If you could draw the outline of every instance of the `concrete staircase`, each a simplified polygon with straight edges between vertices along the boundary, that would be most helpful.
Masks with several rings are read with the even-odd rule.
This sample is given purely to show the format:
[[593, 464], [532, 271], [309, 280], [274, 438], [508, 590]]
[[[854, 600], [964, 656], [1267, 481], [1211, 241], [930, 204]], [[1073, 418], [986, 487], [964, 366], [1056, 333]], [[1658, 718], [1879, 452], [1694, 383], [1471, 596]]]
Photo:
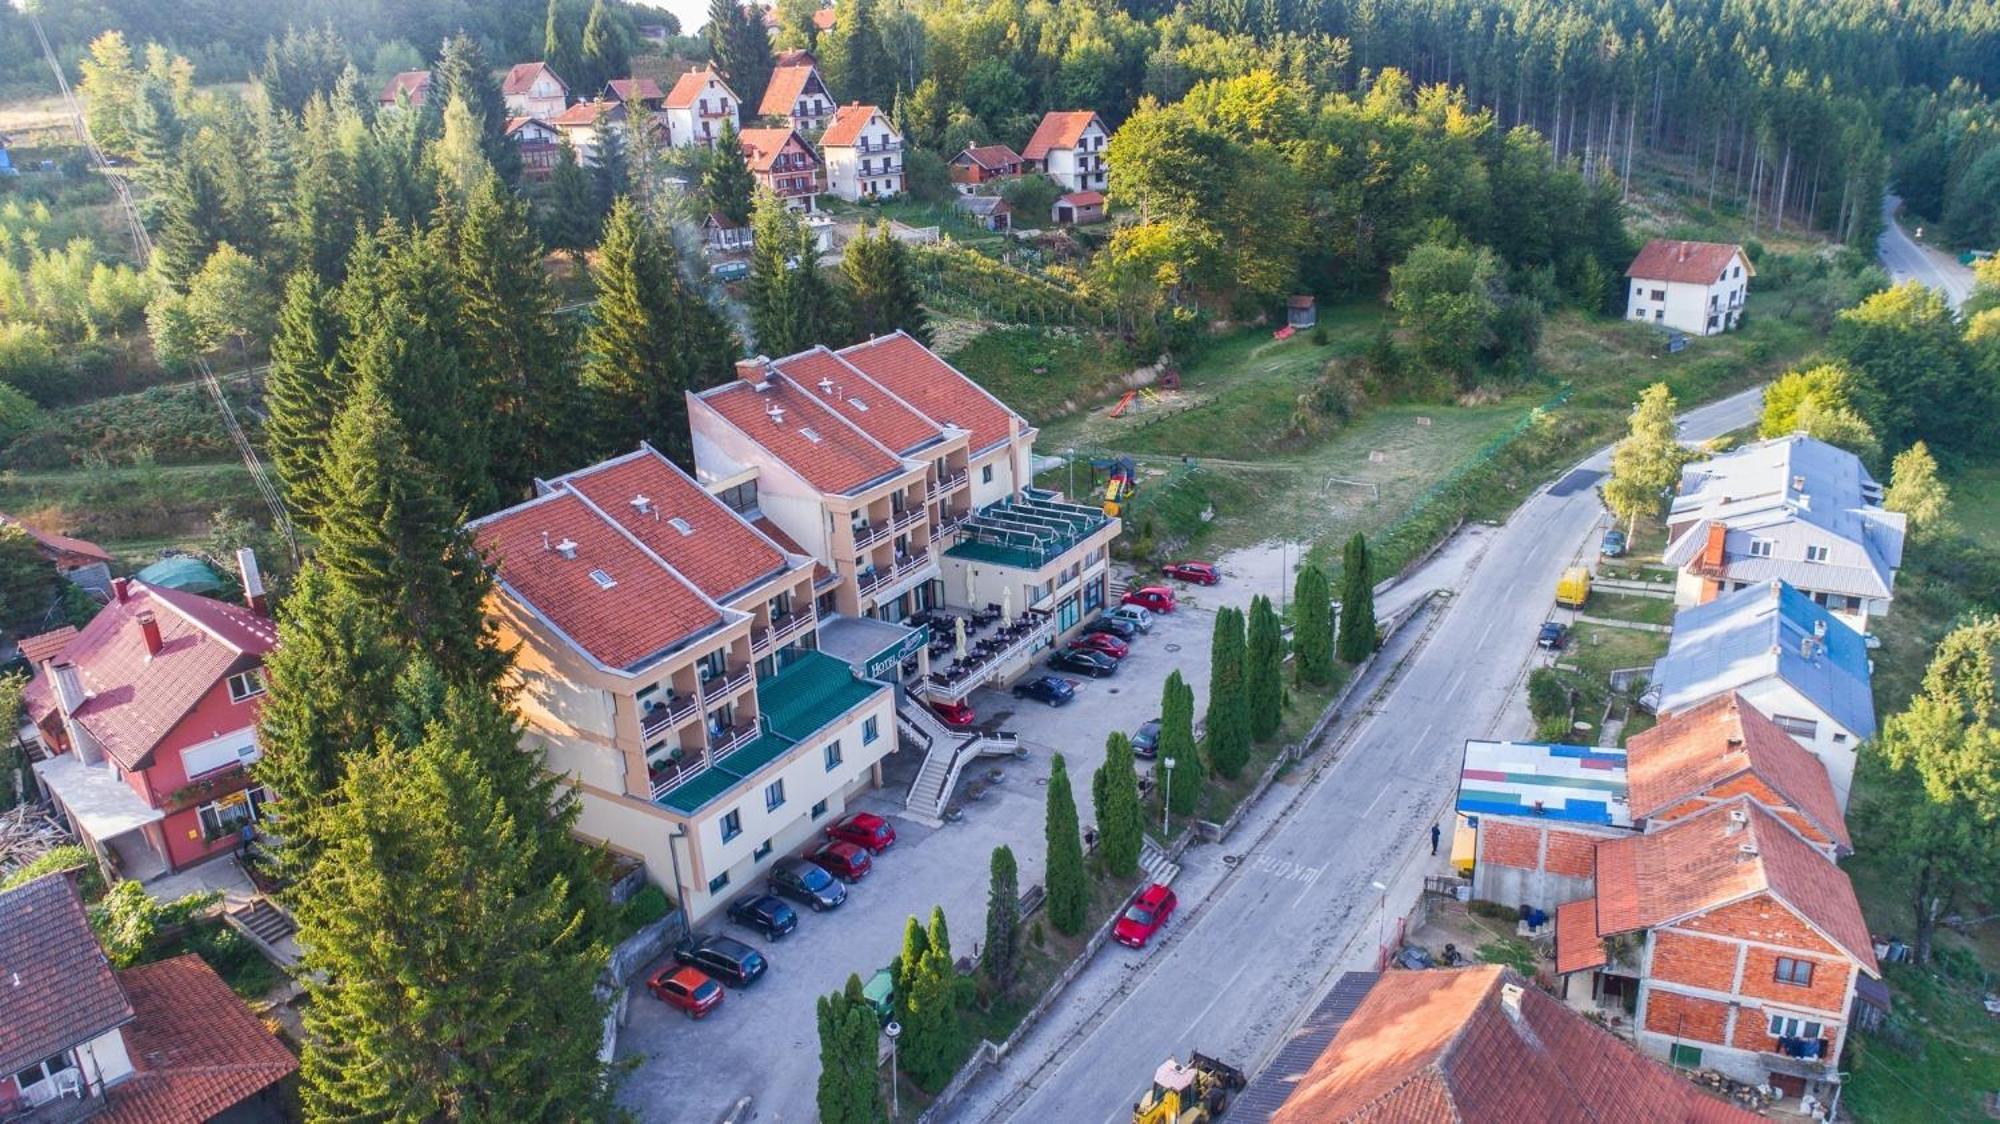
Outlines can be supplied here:
[[1012, 735], [952, 730], [922, 704], [911, 700], [898, 709], [898, 729], [925, 750], [925, 760], [906, 797], [906, 806], [912, 816], [926, 823], [941, 824], [948, 801], [966, 764], [980, 756], [1014, 756], [1018, 750], [1018, 742]]
[[1181, 869], [1180, 865], [1170, 860], [1166, 853], [1149, 837], [1143, 837], [1142, 842], [1142, 851], [1139, 862], [1140, 867], [1149, 882], [1164, 885], [1170, 885]]
[[276, 963], [286, 967], [296, 962], [296, 952], [289, 940], [297, 931], [297, 925], [290, 916], [264, 897], [260, 896], [226, 907], [225, 920], [253, 941]]

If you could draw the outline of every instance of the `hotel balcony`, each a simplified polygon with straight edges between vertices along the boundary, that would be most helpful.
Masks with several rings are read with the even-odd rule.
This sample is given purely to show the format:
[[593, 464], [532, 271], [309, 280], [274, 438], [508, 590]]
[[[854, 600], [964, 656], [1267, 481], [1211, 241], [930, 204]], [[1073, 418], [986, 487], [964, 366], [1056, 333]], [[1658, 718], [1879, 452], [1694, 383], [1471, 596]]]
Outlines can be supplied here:
[[699, 714], [701, 706], [693, 696], [672, 699], [645, 712], [641, 717], [640, 725], [642, 737], [649, 740], [684, 723]]
[[815, 611], [808, 611], [775, 619], [771, 628], [760, 628], [753, 625], [751, 633], [753, 655], [760, 657], [776, 647], [781, 646], [795, 637], [812, 629], [817, 619]]
[[892, 531], [905, 530], [926, 518], [927, 510], [922, 506], [914, 506], [894, 515], [890, 524]]
[[873, 542], [892, 530], [893, 523], [890, 519], [851, 526], [854, 544], [857, 549]]
[[934, 501], [940, 497], [955, 491], [969, 482], [969, 473], [966, 469], [944, 475], [929, 485], [926, 496], [927, 500]]
[[706, 680], [700, 685], [704, 708], [711, 708], [732, 698], [754, 679], [754, 669], [746, 665]]

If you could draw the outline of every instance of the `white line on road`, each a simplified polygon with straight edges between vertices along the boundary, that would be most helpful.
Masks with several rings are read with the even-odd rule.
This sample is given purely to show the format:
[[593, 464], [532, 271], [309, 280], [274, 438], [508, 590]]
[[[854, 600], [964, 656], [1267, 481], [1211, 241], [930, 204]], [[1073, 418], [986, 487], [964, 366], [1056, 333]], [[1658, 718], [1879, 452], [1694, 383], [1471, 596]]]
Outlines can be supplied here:
[[1364, 820], [1374, 811], [1376, 807], [1389, 792], [1388, 788], [1384, 786], [1377, 794], [1361, 815]]
[[1493, 630], [1497, 625], [1498, 617], [1490, 621], [1486, 629], [1483, 631], [1476, 647], [1482, 648]]
[[1184, 1029], [1180, 1037], [1185, 1040], [1191, 1035], [1196, 1026], [1202, 1022], [1222, 999], [1229, 994], [1234, 985], [1247, 970], [1251, 963], [1247, 959], [1222, 987], [1210, 1002]]
[[1291, 908], [1296, 910], [1313, 888], [1324, 867], [1312, 868], [1309, 875], [1305, 880], [1305, 886], [1292, 904]]

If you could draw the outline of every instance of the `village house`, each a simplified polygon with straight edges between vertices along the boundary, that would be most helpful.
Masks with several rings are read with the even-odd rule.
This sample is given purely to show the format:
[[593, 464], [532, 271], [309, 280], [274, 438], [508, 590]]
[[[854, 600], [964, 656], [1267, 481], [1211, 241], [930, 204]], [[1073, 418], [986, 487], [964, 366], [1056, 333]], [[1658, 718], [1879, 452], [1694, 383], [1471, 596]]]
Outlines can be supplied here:
[[112, 600], [80, 631], [64, 630], [22, 641], [35, 670], [22, 699], [42, 743], [33, 770], [63, 816], [110, 874], [144, 881], [231, 852], [271, 795], [251, 780], [246, 767], [260, 756], [254, 721], [265, 689], [263, 663], [277, 641], [253, 558], [241, 553], [248, 608], [126, 579], [114, 580]]
[[1626, 275], [1629, 281], [1628, 318], [1703, 337], [1734, 329], [1741, 316], [1754, 268], [1740, 245], [1655, 239], [1648, 242], [1629, 267]]
[[509, 115], [551, 120], [562, 113], [568, 104], [568, 86], [544, 61], [518, 63], [510, 68], [502, 81], [502, 95]]
[[420, 107], [426, 104], [433, 72], [427, 70], [399, 72], [391, 78], [378, 96], [378, 105], [385, 108], [406, 104], [413, 107]]
[[1024, 170], [1022, 157], [1006, 144], [968, 145], [951, 159], [948, 168], [950, 178], [960, 193], [970, 194], [989, 184], [1022, 174]]
[[0, 988], [0, 1118], [25, 1124], [52, 1124], [87, 1119], [106, 1124], [202, 1124], [207, 1121], [285, 1119], [286, 1102], [276, 1087], [299, 1068], [297, 1060], [196, 953], [124, 969], [111, 968], [68, 874], [52, 873], [0, 893], [0, 964], [9, 985]]
[[53, 564], [59, 574], [72, 583], [101, 596], [108, 596], [111, 582], [110, 570], [111, 556], [104, 548], [91, 541], [39, 529], [8, 515], [0, 514], [0, 525], [17, 527], [35, 541], [41, 554]]
[[1044, 116], [1021, 154], [1024, 169], [1042, 172], [1071, 192], [1102, 191], [1107, 185], [1106, 149], [1109, 133], [1098, 114], [1087, 111], [1051, 111]]
[[628, 116], [626, 107], [622, 103], [595, 100], [576, 103], [547, 121], [567, 141], [580, 165], [593, 168], [600, 163], [607, 139], [614, 133], [621, 141], [626, 135]]
[[601, 100], [617, 102], [627, 106], [628, 110], [654, 113], [663, 109], [664, 95], [656, 81], [650, 78], [636, 78], [629, 77], [609, 80], [600, 95]]
[[1008, 232], [1012, 225], [1012, 209], [1005, 199], [996, 195], [958, 194], [954, 201], [955, 206], [971, 215], [983, 229], [994, 232]]
[[668, 147], [684, 148], [700, 145], [712, 147], [725, 126], [740, 129], [740, 100], [711, 64], [681, 75], [662, 100]]
[[1551, 914], [1559, 904], [1589, 893], [1596, 843], [1631, 834], [1635, 828], [1628, 800], [1627, 755], [1619, 749], [1556, 744], [1473, 740], [1465, 744], [1456, 811], [1475, 832], [1472, 896], [1482, 900], [1532, 906]]
[[506, 124], [506, 135], [515, 145], [520, 158], [523, 177], [536, 180], [545, 179], [551, 175], [559, 162], [562, 135], [555, 127], [544, 121], [528, 117], [513, 117]]
[[853, 203], [865, 198], [888, 199], [902, 194], [904, 183], [901, 136], [878, 107], [851, 103], [837, 110], [820, 137], [820, 147], [827, 171], [828, 191]]
[[1557, 920], [1557, 970], [1567, 985], [1578, 973], [1589, 973], [1592, 997], [1615, 997], [1636, 1022], [1639, 1048], [1680, 1068], [1711, 1068], [1741, 1082], [1771, 1086], [1789, 1098], [1829, 1099], [1840, 1078], [1837, 1068], [1861, 977], [1881, 977], [1870, 935], [1847, 874], [1757, 801], [1746, 795], [1710, 807], [1663, 829], [1597, 846], [1595, 895], [1561, 906]]
[[739, 137], [748, 167], [757, 183], [779, 197], [789, 209], [810, 212], [815, 211], [817, 197], [824, 187], [819, 157], [797, 130], [789, 127], [743, 129]]
[[1663, 559], [1678, 570], [1675, 601], [1682, 607], [1704, 603], [1725, 592], [1781, 578], [1858, 631], [1866, 632], [1872, 618], [1888, 612], [1905, 541], [1906, 516], [1882, 508], [1883, 490], [1854, 454], [1811, 437], [1798, 434], [1754, 443], [1686, 465], [1667, 519], [1669, 543]]
[[753, 236], [749, 225], [736, 223], [726, 215], [712, 211], [706, 215], [703, 224], [704, 245], [710, 253], [723, 254], [746, 253], [753, 247]]
[[1346, 972], [1268, 1064], [1229, 1104], [1230, 1124], [1342, 1124], [1346, 1122], [1451, 1121], [1466, 1124], [1517, 1124], [1524, 1121], [1612, 1121], [1663, 1124], [1749, 1124], [1759, 1117], [1712, 1096], [1502, 965], [1413, 972]]
[[814, 133], [826, 124], [836, 109], [836, 102], [827, 89], [810, 54], [798, 52], [779, 59], [759, 104], [758, 116], [787, 119], [792, 129], [807, 133]]
[[1677, 613], [1667, 653], [1654, 665], [1647, 699], [1665, 720], [1717, 697], [1734, 693], [1773, 721], [1824, 765], [1841, 811], [1849, 805], [1858, 745], [1876, 733], [1869, 658], [1862, 636], [1785, 582], [1775, 581], [1735, 591]]
[[1057, 198], [1051, 207], [1050, 220], [1057, 225], [1087, 225], [1104, 221], [1106, 217], [1106, 198], [1100, 191], [1078, 191], [1065, 194]]
[[538, 485], [538, 497], [470, 524], [477, 543], [495, 567], [496, 587], [488, 606], [506, 644], [519, 647], [514, 671], [526, 747], [572, 785], [581, 800], [578, 833], [640, 858], [698, 924], [739, 890], [759, 885], [764, 867], [805, 843], [841, 814], [850, 798], [881, 782], [879, 760], [897, 746], [892, 689], [820, 650], [814, 559], [783, 548], [647, 445], [637, 451]]

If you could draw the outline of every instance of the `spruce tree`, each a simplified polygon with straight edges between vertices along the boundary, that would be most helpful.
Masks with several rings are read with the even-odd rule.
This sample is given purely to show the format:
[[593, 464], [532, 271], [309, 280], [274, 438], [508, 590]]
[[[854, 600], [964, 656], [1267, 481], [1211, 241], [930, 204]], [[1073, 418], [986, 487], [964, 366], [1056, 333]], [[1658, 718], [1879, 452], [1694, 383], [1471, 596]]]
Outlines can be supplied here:
[[818, 245], [812, 235], [776, 195], [766, 191], [759, 191], [752, 219], [753, 242], [749, 286], [750, 319], [758, 350], [770, 356], [789, 355], [840, 338], [839, 325], [843, 318], [839, 297], [821, 271]]
[[1020, 898], [1017, 863], [1010, 848], [1003, 845], [994, 848], [989, 862], [989, 893], [984, 942], [981, 952], [981, 968], [999, 998], [1004, 999], [1010, 995], [1018, 974], [1020, 951]]
[[1247, 763], [1250, 735], [1247, 707], [1245, 628], [1242, 611], [1231, 607], [1217, 610], [1212, 638], [1210, 691], [1205, 723], [1207, 762], [1220, 777], [1235, 779]]
[[486, 159], [503, 181], [510, 183], [519, 178], [521, 168], [518, 148], [507, 136], [508, 113], [501, 88], [478, 41], [462, 31], [446, 39], [439, 59], [433, 70], [433, 82], [439, 89], [446, 104], [455, 99], [462, 101], [478, 121]]
[[1046, 910], [1051, 926], [1061, 933], [1074, 936], [1082, 931], [1087, 921], [1089, 891], [1076, 808], [1063, 754], [1057, 753], [1052, 756], [1051, 773], [1047, 789], [1047, 805], [1045, 826], [1047, 847]]
[[297, 272], [288, 280], [270, 348], [270, 364], [266, 380], [266, 444], [295, 523], [307, 531], [315, 530], [328, 502], [326, 468], [330, 420], [335, 416], [347, 386], [336, 359], [341, 325], [319, 276], [308, 269]]
[[1325, 573], [1317, 565], [1307, 564], [1300, 568], [1295, 582], [1293, 598], [1294, 627], [1293, 642], [1295, 675], [1300, 683], [1324, 684], [1332, 678], [1333, 630], [1330, 602], [1331, 592]]
[[599, 205], [596, 186], [589, 173], [580, 164], [573, 148], [566, 137], [560, 142], [557, 163], [552, 172], [545, 195], [546, 204], [539, 217], [544, 239], [553, 247], [567, 252], [575, 259], [581, 261], [582, 253], [598, 241], [603, 213]]
[[747, 106], [759, 105], [769, 83], [774, 63], [770, 40], [761, 20], [761, 9], [735, 0], [711, 0], [706, 34], [709, 39], [710, 53]]
[[[1194, 713], [1193, 692], [1176, 669], [1171, 673], [1163, 688], [1161, 711], [1161, 726], [1156, 763], [1156, 787], [1168, 801], [1171, 812], [1184, 816], [1193, 814], [1197, 808], [1205, 772], [1197, 754], [1193, 728]], [[1167, 760], [1175, 762], [1170, 776], [1165, 775]]]
[[929, 324], [911, 270], [909, 248], [891, 235], [885, 224], [880, 224], [846, 244], [841, 268], [851, 336], [856, 341], [903, 331], [927, 346], [930, 341]]
[[1276, 734], [1281, 724], [1283, 704], [1282, 664], [1284, 651], [1280, 621], [1268, 597], [1261, 594], [1253, 597], [1249, 618], [1247, 658], [1245, 671], [1248, 727], [1251, 739], [1264, 742]]
[[607, 214], [616, 200], [630, 195], [633, 190], [633, 172], [625, 133], [620, 129], [607, 128], [600, 130], [593, 154], [595, 161], [591, 169], [598, 214]]
[[1343, 549], [1342, 594], [1338, 638], [1338, 653], [1343, 662], [1358, 664], [1373, 653], [1376, 643], [1376, 624], [1373, 600], [1373, 578], [1365, 536], [1357, 532]]
[[1137, 869], [1143, 841], [1143, 812], [1138, 789], [1134, 754], [1129, 739], [1122, 733], [1114, 732], [1107, 740], [1105, 760], [1093, 776], [1093, 791], [1099, 840], [1097, 852], [1109, 872], [1116, 877], [1130, 877]]
[[153, 270], [170, 289], [181, 293], [220, 243], [221, 237], [216, 225], [223, 211], [220, 189], [209, 169], [199, 160], [185, 160], [163, 186], [166, 196], [160, 206], [160, 226], [154, 237]]
[[604, 0], [593, 0], [582, 31], [580, 55], [585, 72], [583, 88], [595, 95], [612, 79], [626, 76], [630, 69], [629, 52], [623, 36], [616, 24]]
[[336, 115], [325, 98], [315, 97], [307, 106], [299, 137], [290, 207], [278, 231], [294, 267], [308, 269], [330, 284], [344, 277], [345, 261], [355, 242], [357, 224], [363, 221], [363, 206], [354, 163], [340, 141]]
[[572, 83], [572, 92], [584, 98], [598, 93], [584, 85], [581, 62], [581, 27], [573, 15], [571, 0], [549, 0], [544, 21], [543, 59], [567, 83]]
[[707, 158], [701, 181], [703, 195], [710, 210], [740, 227], [750, 222], [757, 185], [748, 165], [734, 122], [725, 118], [716, 144]]

